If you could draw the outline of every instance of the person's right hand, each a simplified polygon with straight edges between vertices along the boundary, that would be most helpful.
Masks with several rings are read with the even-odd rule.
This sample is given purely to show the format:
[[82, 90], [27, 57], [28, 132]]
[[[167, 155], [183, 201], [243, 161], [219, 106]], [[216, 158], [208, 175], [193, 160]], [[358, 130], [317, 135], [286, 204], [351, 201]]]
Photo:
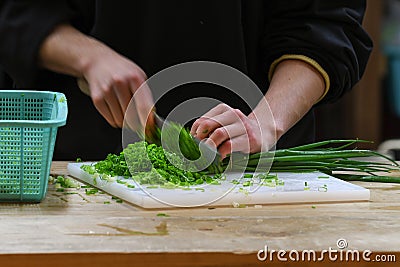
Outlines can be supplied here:
[[[108, 123], [114, 127], [122, 127], [125, 113], [132, 97], [135, 93], [135, 107], [141, 124], [145, 125], [147, 117], [153, 107], [154, 103], [151, 92], [145, 83], [147, 77], [143, 70], [133, 62], [107, 47], [104, 47], [102, 53], [94, 57], [92, 55], [92, 60], [88, 64], [83, 74], [89, 86], [90, 95], [95, 106], [102, 116], [106, 119]], [[137, 91], [140, 86], [140, 91]]]
[[138, 88], [146, 81], [146, 75], [142, 69], [134, 63], [116, 52], [105, 44], [98, 40], [82, 33], [68, 24], [60, 24], [46, 37], [39, 49], [38, 62], [40, 66], [50, 70], [76, 77], [82, 81], [80, 85], [88, 83], [88, 93], [91, 97], [95, 106], [102, 116], [106, 119], [108, 123], [114, 127], [122, 127], [125, 113], [132, 96], [135, 95], [135, 110], [129, 111], [132, 116], [138, 117], [140, 124], [145, 125], [147, 117], [154, 105], [154, 103], [150, 89], [144, 86], [138, 92]]

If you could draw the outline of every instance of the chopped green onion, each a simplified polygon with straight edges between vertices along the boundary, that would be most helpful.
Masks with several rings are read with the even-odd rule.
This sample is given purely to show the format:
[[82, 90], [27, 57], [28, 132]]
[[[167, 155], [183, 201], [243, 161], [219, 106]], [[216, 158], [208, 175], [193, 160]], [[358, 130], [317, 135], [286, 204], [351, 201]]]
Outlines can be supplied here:
[[87, 195], [92, 195], [98, 193], [99, 190], [94, 188], [89, 188], [85, 189], [86, 196]]
[[167, 214], [163, 213], [159, 213], [158, 212], [157, 217], [171, 217]]

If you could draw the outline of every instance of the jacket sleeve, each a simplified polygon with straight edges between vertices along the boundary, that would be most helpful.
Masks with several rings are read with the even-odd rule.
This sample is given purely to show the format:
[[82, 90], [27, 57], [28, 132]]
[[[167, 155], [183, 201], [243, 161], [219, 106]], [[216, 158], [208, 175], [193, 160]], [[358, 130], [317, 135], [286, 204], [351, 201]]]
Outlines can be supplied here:
[[279, 1], [268, 1], [265, 6], [265, 30], [262, 42], [263, 56], [266, 72], [271, 72], [278, 61], [287, 58], [295, 58], [302, 59], [316, 66], [329, 84], [326, 89], [325, 96], [321, 102], [333, 102], [342, 96], [344, 92], [351, 89], [360, 79], [364, 72], [372, 47], [372, 41], [361, 26], [366, 6], [365, 0], [337, 0], [333, 1], [319, 0], [281, 0]]
[[91, 19], [84, 18], [84, 14], [88, 15], [93, 14], [87, 9], [89, 1], [69, 1], [37, 0], [33, 1], [25, 0], [20, 0], [8, 1], [0, 0], [0, 64], [3, 68], [12, 78], [18, 87], [33, 87], [36, 76], [40, 69], [37, 58], [39, 49], [41, 44], [54, 28], [57, 25], [64, 22], [69, 22], [84, 31], [90, 28], [88, 21]]

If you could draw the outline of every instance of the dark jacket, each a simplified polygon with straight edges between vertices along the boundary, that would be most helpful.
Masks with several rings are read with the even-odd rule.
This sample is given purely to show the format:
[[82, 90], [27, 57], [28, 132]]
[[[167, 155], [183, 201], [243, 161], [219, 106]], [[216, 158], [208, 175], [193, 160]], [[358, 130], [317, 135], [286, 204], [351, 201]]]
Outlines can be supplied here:
[[[86, 159], [101, 159], [108, 153], [118, 151], [121, 141], [120, 131], [109, 126], [96, 110], [90, 100], [77, 89], [75, 79], [40, 69], [37, 64], [37, 51], [42, 41], [58, 23], [67, 21], [82, 31], [95, 37], [135, 62], [150, 76], [167, 67], [182, 62], [201, 60], [215, 61], [229, 65], [245, 73], [265, 92], [268, 87], [268, 74], [271, 63], [286, 53], [304, 55], [317, 61], [328, 74], [331, 84], [329, 92], [320, 103], [335, 101], [358, 82], [364, 71], [372, 46], [371, 41], [361, 26], [365, 8], [365, 0], [338, 0], [334, 1], [290, 0], [271, 1], [257, 0], [201, 0], [146, 0], [136, 1], [108, 0], [88, 1], [77, 0], [54, 1], [37, 0], [33, 1], [0, 1], [0, 64], [20, 88], [44, 89], [64, 92], [67, 96], [69, 107], [68, 125], [59, 130], [55, 154], [55, 159], [82, 157]], [[312, 141], [314, 133], [314, 121], [312, 111], [280, 140], [279, 147], [289, 146]], [[159, 109], [163, 116], [180, 101], [197, 96], [197, 92], [221, 98], [220, 94], [211, 89], [193, 90], [193, 85], [179, 89], [167, 99], [168, 104], [162, 105]], [[228, 99], [222, 97], [223, 101], [234, 106]]]

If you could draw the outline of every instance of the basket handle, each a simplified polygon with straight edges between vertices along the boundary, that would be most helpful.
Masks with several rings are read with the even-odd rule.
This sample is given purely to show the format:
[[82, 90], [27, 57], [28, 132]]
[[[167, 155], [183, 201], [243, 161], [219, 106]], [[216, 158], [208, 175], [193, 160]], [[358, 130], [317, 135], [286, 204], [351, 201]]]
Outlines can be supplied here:
[[[68, 111], [66, 96], [62, 93], [41, 91], [40, 93], [50, 93], [54, 94], [54, 101], [56, 105], [55, 114], [55, 118], [50, 120], [39, 121], [25, 120], [0, 120], [0, 127], [42, 127], [40, 128], [49, 127], [57, 127], [65, 125], [67, 117]], [[17, 93], [31, 93], [31, 91], [20, 91]], [[7, 91], [2, 91], [5, 92]]]
[[53, 120], [52, 121], [54, 124], [54, 126], [62, 126], [66, 124], [66, 120], [68, 112], [67, 100], [64, 94], [62, 93], [57, 93], [59, 92], [55, 93], [55, 101], [57, 101], [57, 117]]

